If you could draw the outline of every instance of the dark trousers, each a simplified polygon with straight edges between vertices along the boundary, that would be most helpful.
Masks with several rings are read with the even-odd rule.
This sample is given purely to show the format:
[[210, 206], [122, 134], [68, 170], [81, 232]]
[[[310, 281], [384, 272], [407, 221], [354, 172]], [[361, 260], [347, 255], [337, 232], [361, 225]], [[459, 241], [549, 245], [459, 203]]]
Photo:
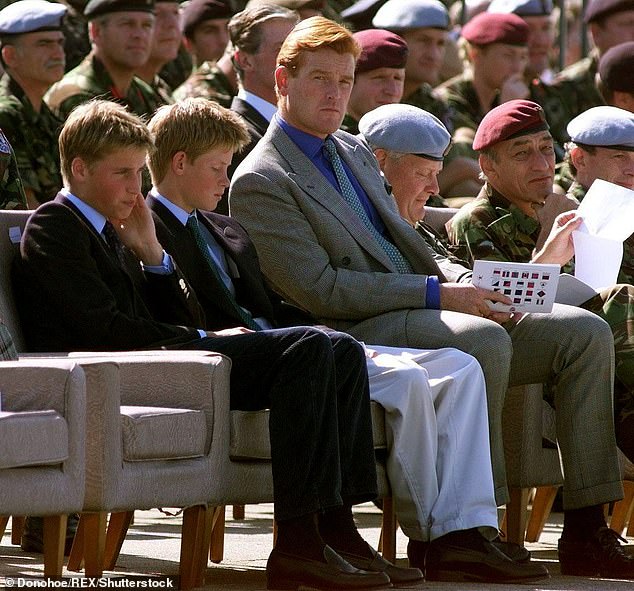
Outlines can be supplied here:
[[376, 471], [373, 448], [367, 371], [363, 348], [353, 338], [343, 333], [326, 332], [306, 326], [257, 332], [225, 337], [211, 337], [186, 344], [183, 348], [215, 351], [226, 355], [232, 360], [231, 379], [231, 409], [250, 410], [270, 409], [269, 424], [276, 519], [283, 521], [341, 505], [364, 502], [376, 498]]

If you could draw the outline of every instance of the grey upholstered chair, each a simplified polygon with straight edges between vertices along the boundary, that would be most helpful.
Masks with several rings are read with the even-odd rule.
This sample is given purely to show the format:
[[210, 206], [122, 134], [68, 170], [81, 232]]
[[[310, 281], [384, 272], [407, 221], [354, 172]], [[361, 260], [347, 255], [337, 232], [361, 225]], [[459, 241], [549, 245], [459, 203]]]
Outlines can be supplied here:
[[18, 361], [0, 361], [0, 387], [2, 407], [0, 414], [0, 528], [0, 539], [10, 516], [28, 514], [44, 516], [44, 575], [48, 577], [60, 576], [62, 572], [67, 515], [81, 510], [84, 496], [85, 466], [84, 458], [85, 440], [85, 379], [83, 369], [75, 361], [62, 359], [25, 359]]

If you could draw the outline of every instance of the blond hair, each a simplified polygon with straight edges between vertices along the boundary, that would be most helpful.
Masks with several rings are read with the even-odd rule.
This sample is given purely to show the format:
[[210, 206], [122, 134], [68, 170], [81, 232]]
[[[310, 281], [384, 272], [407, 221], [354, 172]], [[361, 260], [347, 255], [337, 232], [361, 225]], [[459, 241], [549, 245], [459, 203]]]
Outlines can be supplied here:
[[307, 52], [312, 52], [322, 49], [331, 49], [340, 54], [352, 54], [356, 62], [361, 52], [361, 47], [348, 29], [337, 23], [321, 16], [316, 16], [304, 20], [298, 23], [289, 34], [283, 44], [278, 55], [277, 62], [278, 66], [286, 66], [291, 76], [295, 76], [302, 63], [302, 56]]
[[151, 151], [153, 144], [147, 127], [141, 118], [130, 112], [123, 106], [115, 102], [96, 99], [79, 105], [70, 114], [63, 127], [59, 137], [60, 164], [62, 176], [65, 182], [69, 183], [72, 177], [72, 163], [75, 158], [80, 158], [90, 165], [119, 149], [130, 147], [136, 147]]
[[153, 183], [158, 184], [166, 177], [173, 155], [180, 151], [184, 152], [191, 162], [203, 154], [215, 148], [228, 149], [234, 151], [242, 149], [250, 140], [248, 129], [238, 114], [211, 101], [201, 98], [191, 98], [159, 108], [148, 124], [156, 149], [149, 155], [148, 164]]

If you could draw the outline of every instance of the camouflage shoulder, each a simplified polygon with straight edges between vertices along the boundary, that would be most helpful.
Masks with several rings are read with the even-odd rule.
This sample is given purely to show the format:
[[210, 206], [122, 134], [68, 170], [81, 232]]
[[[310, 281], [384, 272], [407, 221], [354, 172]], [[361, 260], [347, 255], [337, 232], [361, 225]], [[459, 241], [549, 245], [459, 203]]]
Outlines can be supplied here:
[[563, 81], [577, 81], [582, 78], [587, 78], [588, 72], [592, 69], [593, 59], [592, 57], [585, 57], [562, 70], [556, 77], [554, 83], [556, 84]]

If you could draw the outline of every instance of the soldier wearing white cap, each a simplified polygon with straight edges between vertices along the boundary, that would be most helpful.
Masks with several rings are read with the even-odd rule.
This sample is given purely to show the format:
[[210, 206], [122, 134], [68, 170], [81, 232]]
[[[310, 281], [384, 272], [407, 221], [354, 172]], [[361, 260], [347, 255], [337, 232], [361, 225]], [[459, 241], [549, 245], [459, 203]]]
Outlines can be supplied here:
[[61, 187], [57, 139], [61, 123], [42, 101], [48, 88], [63, 76], [65, 67], [64, 38], [62, 31], [62, 20], [68, 9], [64, 5], [43, 0], [21, 0], [0, 11], [0, 36], [2, 60], [6, 73], [0, 82], [0, 126], [13, 146], [29, 205], [34, 208], [40, 203], [53, 198]]

